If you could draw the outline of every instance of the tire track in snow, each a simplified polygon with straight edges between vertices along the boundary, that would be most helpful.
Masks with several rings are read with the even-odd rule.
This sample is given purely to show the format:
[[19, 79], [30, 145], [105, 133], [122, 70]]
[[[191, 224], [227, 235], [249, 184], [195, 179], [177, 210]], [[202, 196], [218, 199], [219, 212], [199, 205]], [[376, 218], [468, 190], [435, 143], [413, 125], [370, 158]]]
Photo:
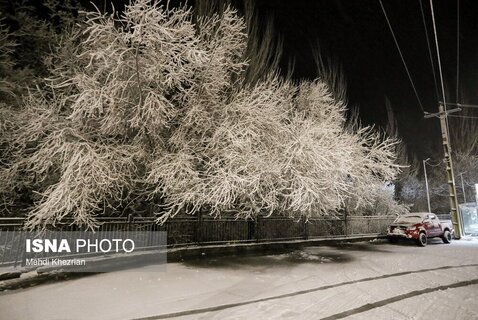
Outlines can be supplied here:
[[478, 278], [471, 280], [463, 281], [455, 283], [448, 285], [444, 285], [436, 287], [413, 291], [411, 292], [399, 295], [372, 303], [369, 303], [359, 307], [339, 313], [320, 319], [323, 320], [331, 320], [342, 319], [346, 317], [364, 312], [396, 302], [417, 296], [437, 291], [450, 289], [474, 285], [478, 284]]
[[[365, 278], [343, 282], [336, 284], [328, 285], [269, 297], [245, 301], [208, 307], [188, 310], [169, 313], [132, 319], [135, 320], [147, 320], [164, 319], [183, 316], [187, 316], [204, 313], [219, 311], [231, 308], [262, 302], [296, 296], [329, 289], [348, 285], [395, 277], [432, 271], [472, 267], [478, 267], [478, 264], [466, 264], [468, 265], [450, 266], [444, 266], [440, 267], [406, 271], [378, 276]], [[412, 294], [410, 297], [444, 289], [453, 288], [457, 286], [466, 286], [474, 284], [478, 284], [478, 278], [472, 280], [459, 282], [454, 284], [414, 291], [409, 293], [400, 295], [356, 308], [324, 318], [328, 320], [335, 319], [340, 319], [353, 314], [359, 313], [401, 300], [408, 298], [408, 295]], [[348, 314], [345, 313], [352, 312]]]

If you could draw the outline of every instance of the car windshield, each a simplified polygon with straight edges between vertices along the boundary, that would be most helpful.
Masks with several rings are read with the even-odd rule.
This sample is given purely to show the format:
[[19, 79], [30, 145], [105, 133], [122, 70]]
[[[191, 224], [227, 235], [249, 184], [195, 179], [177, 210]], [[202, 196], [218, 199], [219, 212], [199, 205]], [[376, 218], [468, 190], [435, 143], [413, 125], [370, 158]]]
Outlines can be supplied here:
[[422, 222], [422, 217], [420, 216], [400, 216], [402, 217], [398, 217], [395, 221], [395, 223], [418, 223]]

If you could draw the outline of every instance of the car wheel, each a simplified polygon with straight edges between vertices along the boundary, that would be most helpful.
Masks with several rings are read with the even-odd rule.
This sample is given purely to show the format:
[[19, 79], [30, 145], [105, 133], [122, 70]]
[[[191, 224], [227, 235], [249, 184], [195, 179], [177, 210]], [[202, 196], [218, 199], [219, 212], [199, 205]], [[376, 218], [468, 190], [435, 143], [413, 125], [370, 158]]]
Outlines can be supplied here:
[[422, 247], [426, 246], [427, 244], [427, 237], [425, 233], [423, 232], [422, 231], [419, 235], [419, 237], [417, 241], [418, 245]]
[[443, 242], [447, 244], [451, 243], [452, 239], [452, 234], [447, 230], [446, 229], [442, 238]]

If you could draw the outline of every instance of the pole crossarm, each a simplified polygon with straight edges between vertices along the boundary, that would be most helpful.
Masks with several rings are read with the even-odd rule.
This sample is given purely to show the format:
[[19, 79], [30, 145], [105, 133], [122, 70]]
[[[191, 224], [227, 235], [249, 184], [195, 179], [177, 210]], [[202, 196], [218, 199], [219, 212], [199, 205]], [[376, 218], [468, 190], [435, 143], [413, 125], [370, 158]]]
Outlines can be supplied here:
[[[478, 105], [470, 104], [453, 103], [447, 103], [447, 105], [460, 107], [469, 108], [478, 108]], [[442, 103], [444, 102], [439, 102]]]
[[425, 112], [425, 114], [424, 118], [430, 118], [435, 117], [439, 118], [443, 116], [445, 116], [452, 113], [458, 112], [462, 110], [461, 108], [454, 108], [456, 109], [452, 109], [444, 111], [443, 111], [436, 113], [431, 113]]
[[473, 116], [469, 116], [453, 115], [448, 115], [448, 117], [458, 118], [469, 119], [478, 119], [478, 115], [477, 117]]

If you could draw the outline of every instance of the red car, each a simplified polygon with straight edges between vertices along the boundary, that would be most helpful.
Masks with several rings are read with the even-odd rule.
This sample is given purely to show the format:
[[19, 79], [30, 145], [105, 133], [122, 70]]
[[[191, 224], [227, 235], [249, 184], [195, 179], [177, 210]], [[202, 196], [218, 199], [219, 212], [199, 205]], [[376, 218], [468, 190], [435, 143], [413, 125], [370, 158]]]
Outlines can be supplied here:
[[394, 243], [401, 239], [410, 239], [416, 241], [419, 246], [426, 246], [428, 238], [439, 237], [443, 240], [444, 243], [450, 243], [453, 236], [453, 229], [451, 221], [440, 221], [436, 215], [432, 213], [427, 213], [420, 212], [418, 213], [411, 213], [400, 216], [387, 228], [387, 236], [390, 242]]

